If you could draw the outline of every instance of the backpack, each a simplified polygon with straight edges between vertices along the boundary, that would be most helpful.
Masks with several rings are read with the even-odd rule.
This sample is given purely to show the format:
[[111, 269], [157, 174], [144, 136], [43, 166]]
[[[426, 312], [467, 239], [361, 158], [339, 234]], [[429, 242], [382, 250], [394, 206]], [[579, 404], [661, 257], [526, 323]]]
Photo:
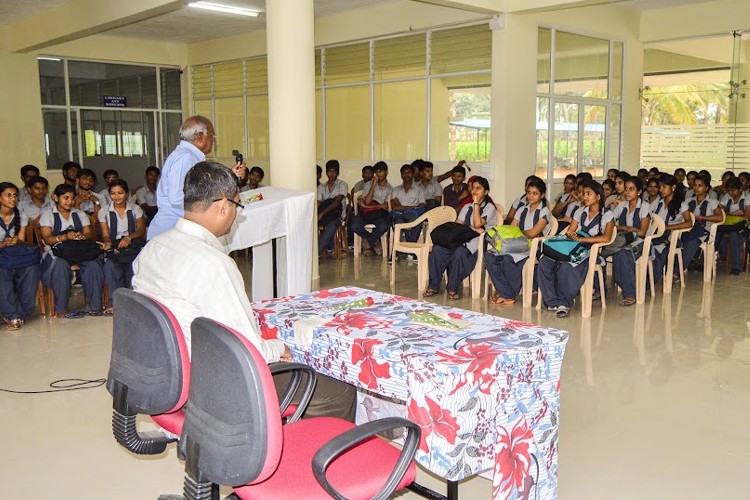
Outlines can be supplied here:
[[726, 215], [724, 223], [718, 226], [717, 231], [721, 233], [728, 233], [744, 231], [748, 227], [748, 223], [743, 216]]
[[504, 255], [528, 252], [530, 247], [530, 240], [524, 236], [523, 232], [518, 226], [508, 225], [498, 225], [486, 231], [485, 235], [485, 239], [488, 245], [488, 251], [493, 254], [498, 255]]
[[[117, 249], [120, 239], [115, 239], [117, 232], [117, 215], [115, 211], [109, 211], [109, 223], [110, 237], [113, 241], [112, 248], [107, 253], [107, 259], [120, 264], [132, 264], [146, 243], [145, 239], [141, 238], [130, 239], [130, 244], [127, 248]], [[126, 213], [128, 224], [128, 234], [133, 233], [136, 229], [136, 223], [133, 211], [128, 209]]]
[[[574, 263], [582, 262], [588, 258], [590, 251], [591, 244], [581, 242], [572, 240], [563, 234], [559, 234], [543, 241], [542, 254], [556, 261]], [[582, 237], [590, 237], [589, 234], [583, 231], [578, 231], [577, 234]]]
[[478, 233], [473, 229], [470, 226], [456, 222], [446, 222], [434, 228], [430, 233], [433, 244], [445, 247], [454, 250], [469, 241], [478, 236]]
[[[96, 241], [90, 240], [66, 240], [57, 243], [52, 246], [52, 251], [55, 256], [76, 264], [94, 260], [100, 256], [102, 252], [100, 245]], [[79, 216], [76, 212], [72, 212], [71, 216], [73, 220], [74, 229], [65, 231], [61, 231], [62, 225], [62, 220], [60, 214], [55, 211], [54, 216], [53, 235], [57, 236], [71, 231], [82, 232], [83, 226]]]

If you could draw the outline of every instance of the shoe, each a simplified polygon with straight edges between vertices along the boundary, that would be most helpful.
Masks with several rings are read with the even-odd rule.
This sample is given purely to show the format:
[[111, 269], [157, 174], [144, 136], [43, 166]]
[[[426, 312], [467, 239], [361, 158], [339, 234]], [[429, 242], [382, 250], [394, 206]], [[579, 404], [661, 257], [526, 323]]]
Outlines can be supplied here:
[[24, 323], [25, 322], [21, 319], [14, 319], [7, 322], [6, 329], [8, 331], [16, 331], [21, 329]]
[[680, 276], [674, 276], [672, 282], [673, 285], [680, 284], [681, 280]]
[[407, 254], [406, 258], [408, 261], [412, 261], [416, 262], [418, 260], [416, 256], [412, 254]]
[[557, 310], [555, 314], [557, 318], [564, 318], [569, 316], [569, 314], [570, 308], [563, 306], [558, 306]]

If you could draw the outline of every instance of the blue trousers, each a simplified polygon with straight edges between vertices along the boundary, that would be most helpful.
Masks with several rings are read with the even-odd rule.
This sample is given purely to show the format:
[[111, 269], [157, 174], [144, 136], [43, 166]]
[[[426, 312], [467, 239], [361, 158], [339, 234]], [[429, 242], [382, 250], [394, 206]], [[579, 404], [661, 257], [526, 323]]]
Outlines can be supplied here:
[[36, 295], [40, 278], [40, 265], [33, 265], [20, 268], [12, 269], [0, 269], [0, 315], [8, 320], [21, 319], [25, 319], [31, 316], [35, 312]]
[[[401, 211], [395, 211], [391, 212], [391, 224], [395, 226], [395, 224], [414, 221], [423, 214], [424, 214], [425, 210], [421, 208], [412, 209]], [[422, 229], [421, 225], [414, 228], [405, 230], [403, 231], [404, 237], [404, 241], [411, 242], [416, 242]]]
[[[352, 231], [368, 242], [371, 248], [373, 248], [382, 235], [386, 233], [390, 227], [388, 215], [366, 222], [365, 222], [361, 213], [352, 218], [351, 227]], [[369, 224], [373, 224], [375, 226], [371, 234], [364, 227]]]
[[[46, 270], [43, 276], [43, 283], [52, 289], [55, 297], [55, 313], [64, 312], [68, 310], [71, 287], [71, 264], [66, 260], [56, 257], [50, 267]], [[99, 260], [92, 260], [80, 264], [81, 279], [87, 304], [87, 310], [102, 310], [101, 296], [104, 283], [102, 264]]]
[[683, 270], [686, 270], [692, 261], [695, 257], [703, 241], [702, 239], [695, 238], [691, 238], [686, 241], [683, 238], [682, 243], [683, 265]]
[[445, 271], [447, 270], [448, 274], [448, 283], [446, 288], [450, 292], [461, 292], [463, 280], [470, 275], [476, 265], [477, 257], [477, 253], [471, 253], [465, 246], [461, 246], [454, 250], [444, 247], [438, 245], [434, 245], [429, 255], [428, 263], [429, 269], [429, 278], [428, 289], [438, 291]]
[[544, 304], [548, 307], [555, 307], [559, 306], [572, 307], [574, 300], [585, 280], [588, 269], [588, 259], [582, 262], [575, 267], [568, 263], [555, 261], [543, 255], [537, 267], [538, 277], [538, 286], [542, 293]]
[[132, 264], [121, 264], [107, 258], [103, 267], [104, 278], [108, 288], [108, 307], [112, 307], [113, 303], [113, 293], [119, 288], [127, 287], [130, 288], [133, 276], [133, 271]]
[[333, 240], [337, 230], [341, 223], [341, 221], [337, 218], [328, 223], [323, 229], [319, 237], [318, 246], [319, 254], [322, 254], [326, 248], [333, 249]]
[[634, 256], [630, 249], [624, 248], [613, 255], [614, 273], [615, 283], [622, 289], [623, 297], [632, 298], [636, 298], [636, 266]]
[[658, 283], [663, 277], [666, 267], [668, 251], [669, 251], [669, 247], [667, 244], [661, 252], [654, 250], [653, 255], [653, 262], [654, 284]]
[[515, 299], [521, 291], [522, 287], [522, 274], [523, 268], [528, 258], [525, 258], [516, 263], [510, 255], [496, 255], [490, 252], [486, 252], [484, 256], [485, 264], [491, 280], [500, 297], [506, 299]]
[[736, 232], [717, 232], [717, 239], [716, 243], [719, 254], [724, 260], [727, 256], [727, 249], [731, 247], [731, 270], [736, 271], [742, 271], [745, 258], [744, 254], [742, 252], [742, 240], [747, 237], [744, 232], [734, 231]]

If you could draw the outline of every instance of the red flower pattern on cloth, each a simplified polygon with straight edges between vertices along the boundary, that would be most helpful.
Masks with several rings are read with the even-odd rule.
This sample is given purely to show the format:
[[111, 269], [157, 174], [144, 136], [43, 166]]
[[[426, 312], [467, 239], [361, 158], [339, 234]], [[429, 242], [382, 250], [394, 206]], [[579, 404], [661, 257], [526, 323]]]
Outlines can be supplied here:
[[365, 312], [343, 312], [325, 324], [324, 327], [329, 328], [335, 328], [338, 333], [345, 335], [349, 335], [352, 331], [370, 329], [388, 329], [394, 321], [369, 315]]
[[260, 328], [261, 337], [266, 340], [278, 338], [278, 327], [269, 327], [266, 317], [267, 314], [271, 315], [277, 312], [273, 309], [253, 309], [253, 311]]
[[426, 441], [428, 436], [434, 433], [442, 437], [451, 444], [454, 444], [460, 427], [456, 419], [448, 409], [441, 408], [440, 405], [428, 397], [424, 397], [427, 408], [420, 407], [414, 400], [410, 401], [408, 407], [408, 418], [420, 426], [422, 431], [418, 449], [428, 454], [429, 448]]
[[498, 430], [497, 453], [495, 459], [495, 464], [493, 478], [493, 498], [528, 498], [528, 494], [533, 481], [530, 475], [531, 459], [530, 449], [533, 442], [533, 432], [528, 426], [526, 420], [522, 418], [509, 433], [505, 427], [500, 426]]
[[322, 290], [313, 293], [312, 296], [317, 299], [340, 298], [344, 298], [350, 296], [354, 296], [359, 293], [355, 290], [347, 290], [339, 292], [333, 292], [333, 294], [331, 290]]
[[464, 365], [468, 363], [470, 365], [461, 373], [459, 383], [455, 386], [449, 394], [453, 394], [466, 384], [473, 386], [477, 386], [482, 393], [489, 395], [491, 386], [497, 377], [498, 371], [496, 364], [497, 357], [501, 354], [502, 350], [497, 348], [493, 348], [491, 344], [485, 343], [479, 343], [477, 344], [468, 344], [463, 346], [452, 354], [441, 351], [436, 352], [437, 357], [447, 364], [460, 365]]
[[354, 340], [351, 359], [352, 364], [357, 364], [361, 362], [360, 371], [358, 379], [370, 389], [375, 389], [379, 386], [377, 382], [379, 378], [390, 378], [390, 368], [388, 363], [379, 363], [374, 359], [372, 351], [375, 346], [383, 343], [378, 340], [370, 338], [359, 338]]

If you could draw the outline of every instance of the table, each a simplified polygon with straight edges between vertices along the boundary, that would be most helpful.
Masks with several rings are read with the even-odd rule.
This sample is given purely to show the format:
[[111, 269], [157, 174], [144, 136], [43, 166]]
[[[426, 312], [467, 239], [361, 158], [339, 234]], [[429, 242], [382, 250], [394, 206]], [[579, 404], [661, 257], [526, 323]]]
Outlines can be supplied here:
[[[340, 287], [253, 304], [254, 312], [264, 338], [281, 338], [289, 346], [296, 361], [305, 362], [321, 373], [375, 393], [404, 401], [408, 418], [419, 424], [423, 432], [416, 459], [419, 464], [449, 481], [457, 481], [488, 469], [493, 469], [493, 499], [537, 498], [552, 499], [557, 497], [557, 450], [559, 407], [560, 370], [568, 336], [567, 332], [355, 287]], [[428, 326], [415, 319], [430, 315], [449, 319], [463, 328], [456, 330]], [[305, 348], [309, 334], [311, 345]]]
[[312, 260], [315, 193], [270, 187], [263, 187], [258, 189], [240, 193], [240, 197], [243, 203], [250, 197], [259, 193], [263, 195], [263, 200], [247, 203], [239, 213], [229, 234], [220, 239], [227, 252], [252, 247], [253, 255], [252, 300], [260, 300], [274, 297], [274, 272], [272, 239], [283, 238], [285, 243], [277, 246], [277, 268], [276, 279], [278, 296], [309, 292], [311, 288], [312, 276]]

